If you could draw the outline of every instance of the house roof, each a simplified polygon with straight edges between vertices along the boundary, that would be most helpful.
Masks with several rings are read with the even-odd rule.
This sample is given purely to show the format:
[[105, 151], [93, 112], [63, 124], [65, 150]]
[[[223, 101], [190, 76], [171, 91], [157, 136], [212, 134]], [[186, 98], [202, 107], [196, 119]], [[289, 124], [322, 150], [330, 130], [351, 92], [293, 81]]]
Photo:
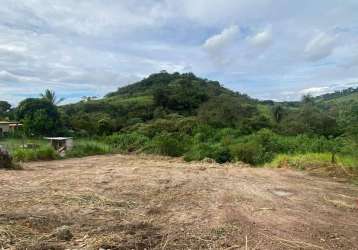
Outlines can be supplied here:
[[13, 124], [21, 124], [19, 122], [15, 122], [5, 121], [0, 121], [0, 124], [10, 124], [8, 125]]
[[10, 122], [9, 127], [20, 127], [24, 125], [20, 123], [19, 123], [11, 123]]
[[72, 137], [44, 137], [44, 139], [51, 140], [59, 140], [60, 141], [72, 139]]

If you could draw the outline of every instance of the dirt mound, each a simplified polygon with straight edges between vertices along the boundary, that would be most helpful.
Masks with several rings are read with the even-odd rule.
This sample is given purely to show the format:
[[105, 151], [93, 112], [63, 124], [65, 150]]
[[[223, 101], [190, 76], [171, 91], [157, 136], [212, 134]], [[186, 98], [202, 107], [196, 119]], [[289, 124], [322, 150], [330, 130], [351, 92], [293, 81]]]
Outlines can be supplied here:
[[[178, 158], [169, 158], [135, 155], [131, 156], [114, 155], [46, 162], [26, 163], [23, 171], [8, 171], [0, 170], [0, 249], [160, 249], [355, 249], [358, 244], [358, 187], [350, 184], [336, 182], [331, 179], [312, 176], [304, 172], [287, 169], [248, 168], [231, 164], [223, 165], [199, 162], [187, 163]], [[56, 233], [59, 229], [72, 237], [59, 237]]]

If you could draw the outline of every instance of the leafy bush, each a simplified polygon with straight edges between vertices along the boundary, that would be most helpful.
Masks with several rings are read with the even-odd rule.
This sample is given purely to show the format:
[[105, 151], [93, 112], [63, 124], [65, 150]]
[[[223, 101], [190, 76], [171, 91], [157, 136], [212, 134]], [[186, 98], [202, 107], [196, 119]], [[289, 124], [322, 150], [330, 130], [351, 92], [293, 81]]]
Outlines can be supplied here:
[[314, 167], [325, 167], [334, 165], [339, 166], [345, 167], [358, 173], [358, 158], [352, 156], [340, 155], [337, 156], [337, 162], [332, 164], [332, 155], [329, 153], [307, 153], [305, 154], [298, 154], [294, 155], [280, 154], [275, 157], [272, 162], [266, 165], [272, 167], [286, 167], [286, 166], [295, 168], [303, 170], [307, 168]]
[[208, 101], [201, 105], [198, 111], [198, 118], [204, 123], [218, 128], [231, 127], [239, 127], [245, 123], [249, 123], [250, 118], [251, 118], [258, 113], [256, 106], [246, 103], [242, 100], [236, 96], [228, 95], [220, 95], [222, 96], [217, 96], [210, 99]]
[[209, 154], [209, 158], [211, 158], [215, 160], [216, 162], [221, 163], [229, 162], [232, 160], [232, 156], [229, 149], [220, 145], [219, 147], [215, 147], [213, 151]]
[[43, 146], [38, 147], [40, 148], [29, 149], [23, 148], [18, 148], [13, 151], [13, 156], [15, 161], [20, 161], [24, 162], [33, 161], [46, 160], [50, 160], [59, 159], [60, 157], [58, 153], [51, 146], [47, 145]]
[[186, 140], [181, 140], [172, 134], [166, 133], [162, 133], [162, 134], [155, 136], [149, 144], [145, 149], [146, 152], [163, 155], [176, 157], [177, 156], [182, 156], [185, 151], [185, 146], [184, 141]]
[[153, 122], [144, 124], [139, 124], [139, 126], [136, 126], [131, 129], [131, 131], [140, 133], [150, 138], [152, 138], [161, 133], [164, 132], [172, 133], [177, 132], [177, 123], [175, 120], [165, 119], [158, 119]]
[[230, 151], [233, 158], [237, 161], [241, 161], [250, 164], [255, 165], [263, 163], [266, 161], [267, 156], [265, 156], [265, 152], [263, 147], [259, 144], [254, 142], [248, 142], [244, 143], [241, 143], [233, 145], [230, 147]]
[[105, 138], [105, 142], [109, 144], [113, 147], [117, 149], [122, 152], [130, 152], [137, 151], [144, 147], [148, 142], [149, 138], [141, 134], [137, 133], [119, 133], [111, 135]]
[[76, 143], [75, 143], [73, 148], [67, 152], [66, 153], [66, 157], [70, 158], [71, 157], [81, 157], [93, 155], [99, 155], [111, 153], [113, 152], [113, 150], [110, 146], [103, 143], [98, 142], [94, 141], [80, 141]]
[[184, 155], [184, 160], [187, 161], [200, 161], [204, 159], [205, 158], [209, 157], [210, 153], [213, 151], [212, 147], [214, 146], [204, 143], [195, 143]]

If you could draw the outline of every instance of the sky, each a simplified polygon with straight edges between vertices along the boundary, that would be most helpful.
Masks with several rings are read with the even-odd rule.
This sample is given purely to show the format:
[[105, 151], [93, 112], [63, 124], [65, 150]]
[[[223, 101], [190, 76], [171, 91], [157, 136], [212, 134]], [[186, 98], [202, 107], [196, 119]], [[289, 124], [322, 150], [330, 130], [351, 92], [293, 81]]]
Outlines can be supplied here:
[[84, 96], [102, 96], [111, 91], [163, 70], [170, 72], [192, 72], [200, 77], [219, 81], [226, 87], [260, 99], [287, 100], [299, 100], [303, 94], [317, 95], [345, 88], [358, 86], [358, 0], [352, 0], [206, 0], [24, 0], [0, 0], [0, 100], [5, 100], [15, 105], [24, 98], [37, 96], [47, 88], [56, 91], [57, 95], [66, 98], [66, 103], [78, 101]]

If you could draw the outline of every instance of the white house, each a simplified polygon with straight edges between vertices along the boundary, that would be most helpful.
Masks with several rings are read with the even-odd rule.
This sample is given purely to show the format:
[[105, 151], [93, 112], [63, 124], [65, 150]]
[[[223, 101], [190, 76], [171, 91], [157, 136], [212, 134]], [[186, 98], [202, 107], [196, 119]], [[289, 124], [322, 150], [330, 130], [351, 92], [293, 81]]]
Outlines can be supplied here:
[[1, 121], [0, 122], [0, 136], [3, 136], [5, 134], [12, 133], [18, 128], [22, 126], [23, 125], [18, 122]]

